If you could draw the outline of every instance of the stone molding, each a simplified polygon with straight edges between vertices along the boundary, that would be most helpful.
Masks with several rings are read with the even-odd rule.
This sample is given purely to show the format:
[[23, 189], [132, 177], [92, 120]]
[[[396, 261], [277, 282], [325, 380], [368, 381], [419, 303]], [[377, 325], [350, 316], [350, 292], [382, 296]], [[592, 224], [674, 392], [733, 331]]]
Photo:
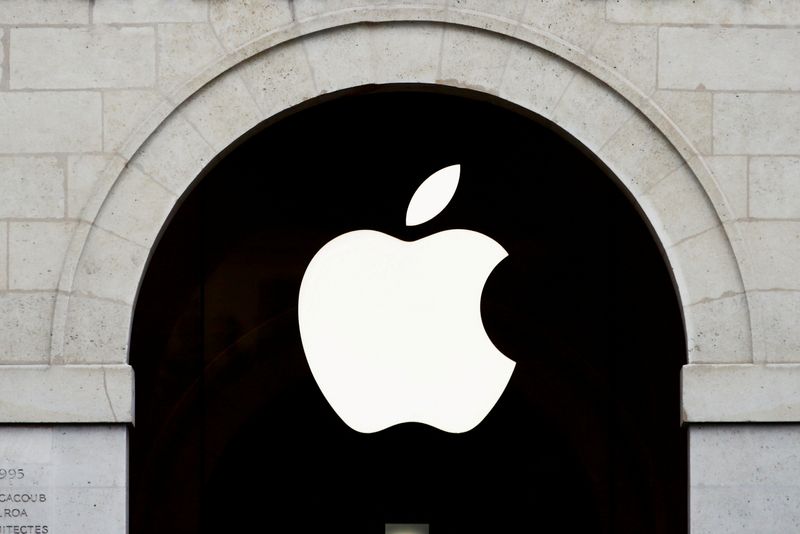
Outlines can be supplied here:
[[133, 369], [128, 365], [80, 365], [58, 366], [34, 365], [16, 365], [12, 366], [0, 366], [0, 423], [128, 423], [133, 421]]
[[750, 364], [720, 365], [689, 364], [683, 367], [681, 375], [682, 399], [682, 421], [690, 423], [753, 422], [796, 422], [800, 420], [800, 364], [777, 364], [755, 365]]

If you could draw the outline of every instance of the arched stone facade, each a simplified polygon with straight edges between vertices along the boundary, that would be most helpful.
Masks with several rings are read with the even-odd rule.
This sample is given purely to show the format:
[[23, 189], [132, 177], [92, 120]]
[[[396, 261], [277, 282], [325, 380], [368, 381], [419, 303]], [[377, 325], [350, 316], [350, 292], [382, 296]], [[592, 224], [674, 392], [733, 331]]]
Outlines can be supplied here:
[[[4, 103], [13, 111], [6, 122], [24, 121], [28, 90], [53, 90], [41, 99], [64, 95], [65, 100], [40, 102], [41, 112], [80, 130], [81, 113], [63, 110], [101, 107], [103, 127], [81, 139], [55, 123], [0, 138], [2, 154], [36, 154], [45, 165], [63, 153], [86, 153], [91, 162], [67, 159], [62, 165], [86, 165], [92, 179], [74, 186], [80, 199], [65, 207], [60, 235], [52, 288], [13, 282], [10, 226], [31, 218], [54, 224], [50, 214], [6, 212], [0, 224], [0, 290], [8, 288], [10, 309], [36, 305], [37, 328], [49, 331], [49, 342], [9, 344], [0, 374], [0, 419], [10, 423], [131, 422], [133, 375], [126, 361], [130, 324], [138, 288], [151, 250], [171, 213], [201, 173], [243, 135], [283, 111], [321, 95], [366, 84], [423, 83], [466, 88], [500, 97], [542, 116], [572, 136], [615, 175], [644, 214], [663, 250], [681, 299], [687, 336], [687, 365], [682, 376], [684, 422], [796, 422], [800, 420], [800, 344], [792, 330], [800, 289], [796, 189], [769, 176], [796, 168], [800, 85], [789, 66], [770, 78], [771, 68], [744, 73], [741, 82], [725, 82], [725, 69], [696, 60], [692, 72], [711, 71], [708, 99], [704, 85], [682, 80], [655, 51], [685, 37], [710, 39], [741, 39], [744, 57], [761, 57], [758, 38], [781, 44], [773, 51], [780, 69], [782, 53], [792, 59], [800, 14], [791, 3], [731, 9], [711, 0], [695, 9], [645, 6], [635, 1], [550, 3], [461, 1], [380, 2], [299, 0], [292, 2], [183, 4], [131, 10], [115, 2], [99, 2], [93, 7], [70, 6], [38, 13], [15, 7], [0, 16]], [[89, 82], [67, 77], [38, 81], [32, 56], [24, 56], [25, 31], [38, 40], [38, 24], [65, 25], [70, 33], [84, 23], [132, 25], [130, 32], [147, 33], [136, 24], [158, 21], [158, 46], [175, 53], [156, 53], [157, 89], [140, 90], [126, 78], [99, 70]], [[788, 207], [781, 211], [751, 203], [750, 191], [772, 182], [773, 190], [763, 197]], [[725, 175], [733, 165], [745, 167], [745, 186]], [[697, 450], [713, 446], [711, 434], [696, 434]], [[7, 321], [1, 326], [12, 341], [16, 323]], [[97, 97], [89, 89], [108, 87], [120, 89]], [[694, 124], [696, 108], [713, 127]], [[667, 91], [659, 91], [659, 76], [671, 76]], [[68, 140], [56, 142], [47, 137], [54, 129]], [[715, 24], [740, 25], [740, 30], [709, 28]], [[102, 34], [91, 46], [105, 47]], [[783, 111], [786, 120], [770, 124]]]

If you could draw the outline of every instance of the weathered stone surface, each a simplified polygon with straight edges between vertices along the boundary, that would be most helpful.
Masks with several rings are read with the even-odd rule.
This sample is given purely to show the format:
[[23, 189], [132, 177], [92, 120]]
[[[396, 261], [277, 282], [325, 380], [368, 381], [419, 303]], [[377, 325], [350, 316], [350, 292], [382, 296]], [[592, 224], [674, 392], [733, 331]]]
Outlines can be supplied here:
[[59, 218], [64, 216], [64, 170], [58, 158], [52, 157], [0, 157], [0, 217], [10, 218]]
[[753, 358], [751, 347], [751, 336], [747, 298], [742, 294], [698, 303], [684, 309], [689, 363], [750, 363]]
[[653, 100], [680, 129], [684, 133], [695, 148], [702, 154], [710, 154], [712, 150], [712, 122], [713, 96], [711, 92], [697, 91], [688, 91], [663, 90], [654, 92], [652, 96]]
[[526, 8], [528, 0], [506, 0], [499, 2], [495, 0], [448, 0], [449, 6], [459, 9], [466, 9], [501, 17], [516, 21], [520, 19]]
[[712, 300], [741, 293], [743, 289], [738, 267], [727, 237], [722, 227], [717, 227], [700, 234], [686, 239], [671, 247], [667, 252], [677, 279], [683, 305], [687, 306], [708, 300]]
[[612, 66], [613, 70], [637, 87], [643, 94], [650, 94], [656, 89], [656, 69], [658, 53], [658, 28], [654, 26], [609, 26], [599, 35], [592, 48], [592, 54], [608, 65]]
[[94, 3], [93, 14], [93, 20], [95, 24], [102, 23], [138, 23], [161, 22], [199, 22], [207, 20], [208, 2], [200, 0], [173, 0], [166, 2], [159, 0], [137, 0], [133, 2], [121, 2], [117, 0], [98, 0]]
[[754, 157], [750, 159], [749, 176], [749, 182], [750, 216], [756, 218], [777, 218], [800, 219], [800, 157]]
[[4, 0], [0, 12], [0, 24], [85, 24], [89, 22], [90, 3], [82, 0], [52, 0], [42, 1], [20, 0]]
[[127, 350], [132, 309], [130, 305], [110, 301], [78, 296], [71, 296], [69, 304], [70, 308], [69, 321], [66, 328], [64, 359], [68, 364], [125, 363], [128, 357]]
[[626, 23], [687, 24], [720, 24], [787, 25], [800, 23], [800, 5], [792, 1], [753, 0], [746, 2], [731, 2], [727, 0], [695, 0], [689, 3], [677, 1], [627, 0], [608, 0], [606, 3], [609, 20]]
[[499, 90], [499, 96], [529, 109], [545, 117], [550, 117], [554, 111], [556, 105], [575, 75], [575, 69], [567, 63], [540, 49], [526, 44], [521, 44], [514, 47], [508, 59], [502, 83]]
[[715, 180], [726, 199], [729, 206], [735, 218], [739, 219], [748, 217], [748, 167], [747, 158], [742, 156], [710, 156], [705, 158]]
[[553, 121], [579, 140], [590, 149], [596, 151], [603, 147], [606, 143], [634, 113], [633, 107], [617, 93], [606, 90], [604, 85], [595, 78], [577, 71], [562, 95], [551, 117]]
[[10, 84], [12, 89], [62, 89], [140, 87], [152, 86], [155, 82], [155, 33], [153, 28], [133, 27], [93, 26], [88, 28], [16, 28], [11, 30], [11, 45]]
[[102, 229], [94, 228], [85, 244], [75, 277], [73, 289], [81, 294], [128, 303], [133, 302], [147, 257], [148, 249]]
[[734, 534], [756, 533], [777, 534], [797, 531], [800, 526], [800, 458], [797, 453], [800, 440], [800, 425], [703, 425], [690, 427], [690, 512], [692, 534], [709, 534], [723, 532]]
[[797, 421], [800, 404], [800, 364], [775, 364], [769, 365], [735, 364], [726, 365], [690, 364], [682, 368], [682, 400], [683, 420], [689, 422], [766, 422]]
[[486, 33], [479, 30], [455, 27], [444, 30], [439, 78], [446, 83], [451, 80], [456, 83], [462, 83], [467, 79], [471, 87], [481, 91], [496, 93], [505, 71], [511, 54], [518, 46], [511, 40], [503, 38], [499, 39], [489, 37]]
[[0, 222], [0, 290], [4, 290], [8, 288], [8, 222]]
[[[292, 5], [295, 20], [301, 21], [311, 19], [344, 10], [351, 9], [359, 9], [363, 10], [373, 7], [385, 7], [385, 5], [376, 4], [375, 0], [293, 0]], [[412, 5], [419, 6], [425, 6], [439, 8], [444, 8], [447, 4], [449, 0], [415, 0]], [[476, 0], [476, 1], [487, 5], [490, 3], [485, 0]], [[506, 4], [505, 0], [503, 3], [494, 2], [494, 4]], [[509, 0], [509, 4], [518, 0]]]
[[121, 158], [106, 154], [100, 155], [91, 154], [71, 156], [67, 157], [67, 217], [73, 219], [81, 218], [88, 221], [94, 220], [95, 211], [86, 214], [85, 210], [93, 199], [97, 203], [96, 195], [101, 193], [99, 189], [101, 179], [108, 178], [103, 174], [109, 171], [111, 166], [115, 169], [122, 167], [123, 163]]
[[348, 27], [330, 36], [323, 34], [314, 35], [304, 42], [318, 91], [327, 92], [373, 83], [408, 82], [435, 83], [437, 76], [443, 26], [432, 24], [414, 25], [392, 24], [377, 30], [371, 27], [361, 26]]
[[50, 335], [50, 322], [53, 310], [54, 294], [47, 292], [40, 293], [0, 293], [0, 332], [4, 332], [0, 339], [0, 360], [5, 364], [37, 364], [46, 363], [49, 357]]
[[746, 260], [750, 263], [751, 277], [748, 281], [748, 289], [770, 290], [774, 289], [793, 290], [800, 290], [800, 222], [796, 221], [760, 221], [753, 220], [736, 223], [737, 227], [745, 240], [749, 253]]
[[210, 3], [210, 20], [224, 46], [230, 50], [234, 49], [272, 30], [291, 23], [293, 19], [290, 3], [283, 0], [234, 0], [230, 1], [214, 1]]
[[159, 66], [159, 87], [168, 92], [198, 73], [224, 56], [225, 52], [209, 24], [162, 24], [158, 26], [159, 42], [158, 48]]
[[520, 20], [524, 23], [543, 30], [583, 49], [588, 50], [606, 24], [605, 19], [605, 3], [600, 1], [570, 0], [531, 0]]
[[[0, 421], [4, 423], [37, 423], [60, 422], [66, 423], [131, 422], [133, 403], [133, 369], [127, 365], [108, 365], [102, 366], [76, 365], [72, 366], [46, 365], [4, 365], [0, 374]], [[1, 446], [7, 446], [10, 440], [0, 439]], [[2, 432], [9, 427], [2, 427]]]
[[297, 104], [316, 95], [313, 76], [302, 43], [295, 41], [291, 41], [252, 58], [237, 68], [237, 72], [249, 88], [264, 117], [268, 117], [287, 108]]
[[800, 34], [794, 29], [721, 28], [704, 28], [666, 27], [659, 30], [658, 84], [661, 88], [723, 90], [796, 90], [800, 88], [800, 71], [797, 67], [797, 59], [800, 54]]
[[189, 186], [216, 153], [203, 137], [182, 117], [177, 116], [172, 120], [166, 121], [148, 140], [142, 147], [136, 162], [148, 175], [163, 184], [171, 191], [179, 195]]
[[76, 224], [68, 221], [60, 222], [35, 222], [9, 222], [9, 289], [34, 290], [57, 289], [66, 252]]
[[22, 92], [8, 92], [0, 93], [0, 122], [3, 126], [0, 130], [0, 153], [73, 152], [88, 152], [102, 150], [102, 104], [100, 94], [96, 92], [81, 91], [61, 92], [43, 92], [30, 93]]
[[[117, 90], [103, 91], [103, 150], [110, 152], [123, 150], [140, 125], [165, 102], [164, 97], [157, 91], [153, 89], [142, 89], [138, 90]], [[135, 140], [141, 143], [150, 132], [146, 132]]]
[[614, 133], [612, 137], [597, 153], [612, 170], [626, 187], [635, 194], [640, 194], [648, 190], [685, 162], [673, 147], [649, 120], [634, 112], [632, 117]]
[[714, 95], [714, 149], [716, 154], [745, 154], [772, 155], [797, 154], [800, 150], [800, 93], [724, 93]]
[[109, 193], [95, 221], [96, 226], [105, 229], [143, 246], [152, 246], [158, 231], [169, 214], [177, 199], [176, 195], [168, 190], [161, 184], [147, 176], [135, 167], [126, 167]]
[[753, 336], [763, 360], [772, 363], [783, 363], [800, 362], [800, 330], [797, 326], [800, 315], [800, 291], [753, 291], [748, 294], [753, 324]]
[[218, 151], [225, 149], [242, 135], [255, 126], [262, 120], [260, 111], [244, 82], [236, 75], [216, 79], [187, 101], [181, 108], [181, 113], [196, 129], [201, 136]]
[[690, 169], [684, 165], [672, 172], [649, 189], [640, 201], [644, 205], [650, 204], [651, 208], [646, 210], [661, 239], [665, 241], [664, 245], [669, 246], [719, 225], [719, 220], [705, 192]]

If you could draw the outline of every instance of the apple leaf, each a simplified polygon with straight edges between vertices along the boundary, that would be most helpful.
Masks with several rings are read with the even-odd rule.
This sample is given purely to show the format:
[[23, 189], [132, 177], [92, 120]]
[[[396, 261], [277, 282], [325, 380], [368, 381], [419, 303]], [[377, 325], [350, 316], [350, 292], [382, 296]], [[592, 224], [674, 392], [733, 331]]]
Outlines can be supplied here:
[[458, 184], [460, 173], [460, 165], [456, 164], [444, 168], [436, 172], [426, 179], [418, 188], [412, 197], [407, 211], [406, 220], [406, 226], [415, 226], [428, 221], [440, 213], [452, 199]]

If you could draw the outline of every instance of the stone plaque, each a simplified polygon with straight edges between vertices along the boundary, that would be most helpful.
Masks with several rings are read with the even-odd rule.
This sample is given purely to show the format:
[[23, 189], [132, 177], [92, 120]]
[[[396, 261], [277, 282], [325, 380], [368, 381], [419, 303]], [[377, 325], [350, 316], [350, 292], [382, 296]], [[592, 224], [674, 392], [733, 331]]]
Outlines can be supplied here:
[[126, 532], [127, 428], [123, 426], [41, 425], [37, 426], [8, 426], [0, 428], [0, 534], [122, 534]]

